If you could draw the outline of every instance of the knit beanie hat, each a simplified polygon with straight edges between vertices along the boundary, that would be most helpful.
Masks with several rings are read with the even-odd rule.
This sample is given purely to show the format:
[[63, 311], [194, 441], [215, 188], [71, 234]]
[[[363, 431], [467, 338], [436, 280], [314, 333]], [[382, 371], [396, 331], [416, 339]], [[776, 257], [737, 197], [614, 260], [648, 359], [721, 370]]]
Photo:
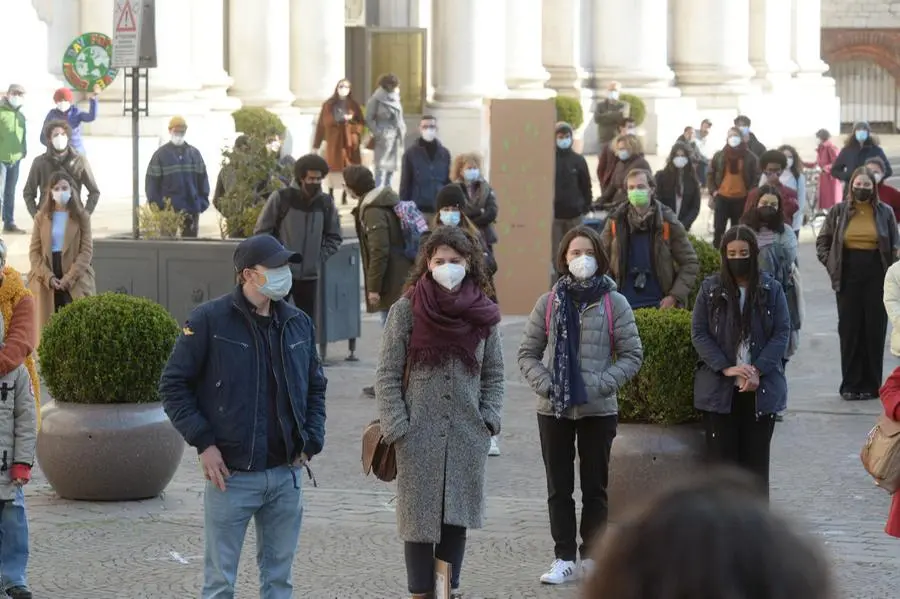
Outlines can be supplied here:
[[168, 130], [179, 129], [186, 129], [187, 125], [185, 119], [180, 116], [173, 116], [170, 120], [168, 126]]
[[73, 102], [73, 95], [72, 91], [68, 88], [60, 88], [54, 92], [53, 101], [58, 103], [64, 101], [71, 103]]
[[555, 132], [557, 135], [561, 133], [566, 133], [572, 136], [573, 132], [573, 127], [567, 122], [561, 121], [556, 124], [555, 128]]
[[461, 210], [465, 206], [466, 198], [462, 187], [456, 184], [449, 184], [441, 189], [436, 196], [436, 203], [438, 212], [444, 208], [448, 208], [455, 207]]

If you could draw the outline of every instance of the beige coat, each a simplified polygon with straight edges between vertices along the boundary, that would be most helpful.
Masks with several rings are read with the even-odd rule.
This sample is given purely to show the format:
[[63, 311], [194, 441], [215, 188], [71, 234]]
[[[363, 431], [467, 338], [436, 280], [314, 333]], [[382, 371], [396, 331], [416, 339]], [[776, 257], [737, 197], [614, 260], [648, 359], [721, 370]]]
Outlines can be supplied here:
[[[62, 252], [63, 283], [67, 285], [73, 300], [96, 294], [95, 277], [91, 263], [93, 251], [92, 237], [89, 218], [86, 213], [80, 218], [71, 214], [66, 227]], [[35, 298], [36, 309], [35, 313], [38, 337], [43, 327], [54, 312], [54, 291], [49, 284], [53, 276], [52, 263], [52, 242], [51, 238], [52, 218], [41, 209], [35, 217], [30, 246], [30, 273], [28, 286]]]

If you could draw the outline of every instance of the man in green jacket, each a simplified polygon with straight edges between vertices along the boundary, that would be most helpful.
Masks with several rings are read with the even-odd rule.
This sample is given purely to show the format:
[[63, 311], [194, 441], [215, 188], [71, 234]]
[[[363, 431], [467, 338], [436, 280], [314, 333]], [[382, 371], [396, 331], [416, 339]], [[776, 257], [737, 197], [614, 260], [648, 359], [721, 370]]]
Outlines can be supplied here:
[[21, 108], [24, 101], [25, 90], [22, 85], [12, 84], [8, 89], [6, 94], [0, 101], [0, 198], [2, 202], [3, 232], [22, 234], [27, 233], [15, 225], [14, 214], [15, 191], [18, 179], [20, 162], [27, 155], [26, 136], [26, 120]]

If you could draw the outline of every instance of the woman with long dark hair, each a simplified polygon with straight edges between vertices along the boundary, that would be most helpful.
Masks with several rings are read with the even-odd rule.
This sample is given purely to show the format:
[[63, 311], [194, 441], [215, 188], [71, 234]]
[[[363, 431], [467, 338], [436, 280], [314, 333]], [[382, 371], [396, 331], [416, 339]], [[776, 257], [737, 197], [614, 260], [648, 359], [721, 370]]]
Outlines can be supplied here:
[[849, 179], [844, 201], [834, 206], [827, 216], [816, 240], [817, 257], [826, 268], [836, 295], [841, 356], [842, 380], [839, 391], [844, 400], [867, 400], [877, 398], [882, 383], [884, 346], [887, 326], [887, 316], [883, 303], [884, 281], [887, 271], [897, 259], [900, 243], [897, 224], [892, 208], [880, 201], [875, 177], [870, 170], [863, 166], [856, 169]]
[[690, 231], [691, 226], [699, 214], [701, 203], [701, 185], [697, 173], [697, 163], [694, 158], [695, 153], [692, 147], [686, 142], [676, 142], [671, 149], [665, 167], [656, 173], [656, 197], [658, 201], [667, 206], [673, 211], [686, 230]]
[[[611, 447], [616, 434], [618, 413], [617, 391], [641, 369], [643, 350], [632, 310], [626, 297], [617, 292], [613, 281], [607, 274], [609, 262], [599, 234], [590, 227], [580, 226], [566, 233], [557, 251], [556, 267], [559, 278], [552, 290], [539, 298], [529, 318], [518, 352], [518, 363], [521, 372], [537, 396], [538, 428], [547, 481], [550, 524], [555, 556], [549, 570], [539, 578], [544, 584], [562, 584], [575, 580], [592, 569], [591, 548], [599, 533], [606, 525], [608, 510], [607, 490]], [[582, 506], [579, 547], [574, 494], [576, 449], [580, 471]], [[550, 353], [547, 362], [543, 361], [545, 353]], [[580, 552], [581, 566], [576, 563]]]
[[480, 242], [459, 228], [446, 226], [434, 231], [423, 243], [404, 295], [390, 309], [384, 329], [375, 386], [384, 441], [395, 445], [397, 465], [397, 524], [404, 548], [409, 591], [415, 597], [429, 597], [433, 590], [435, 557], [451, 564], [451, 598], [460, 597], [459, 585], [468, 529], [482, 527], [485, 507], [484, 499], [485, 469], [491, 436], [500, 432], [504, 387], [503, 357], [499, 330], [500, 310], [489, 298], [493, 290], [484, 266]]
[[[335, 189], [344, 189], [343, 172], [349, 166], [361, 164], [360, 142], [365, 124], [362, 108], [354, 98], [349, 80], [343, 79], [338, 82], [332, 95], [322, 106], [317, 122], [313, 147], [318, 152], [323, 142], [325, 143], [325, 156], [329, 169], [326, 179], [329, 192], [333, 199]], [[346, 204], [346, 192], [342, 191], [341, 203]]]
[[67, 172], [57, 171], [49, 178], [44, 197], [34, 220], [29, 254], [31, 267], [29, 287], [35, 297], [38, 334], [52, 314], [73, 301], [96, 293], [94, 273], [91, 263], [93, 250], [90, 217], [82, 205], [77, 193], [77, 183]]
[[770, 274], [760, 271], [758, 241], [755, 233], [749, 226], [737, 225], [724, 234], [720, 248], [722, 263], [721, 271], [708, 277], [701, 286], [693, 311], [692, 342], [700, 358], [694, 381], [694, 406], [703, 413], [709, 459], [740, 466], [757, 476], [761, 488], [768, 494], [770, 445], [777, 414], [786, 408], [787, 390], [784, 361], [791, 330], [791, 322], [786, 298], [781, 286]]

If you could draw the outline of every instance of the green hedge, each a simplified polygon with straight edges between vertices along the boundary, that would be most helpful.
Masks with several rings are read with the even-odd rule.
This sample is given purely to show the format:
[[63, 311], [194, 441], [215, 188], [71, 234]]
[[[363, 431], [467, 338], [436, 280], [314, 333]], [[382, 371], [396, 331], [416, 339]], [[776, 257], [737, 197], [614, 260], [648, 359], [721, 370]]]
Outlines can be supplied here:
[[635, 121], [635, 125], [638, 126], [642, 125], [645, 120], [647, 111], [645, 103], [640, 97], [630, 94], [620, 94], [620, 100], [626, 102], [630, 105], [630, 111], [629, 116]]
[[578, 99], [564, 96], [556, 96], [555, 100], [556, 110], [556, 116], [557, 122], [567, 122], [576, 130], [584, 123], [584, 115], [581, 103]]
[[721, 267], [721, 259], [720, 252], [710, 243], [693, 235], [688, 234], [688, 237], [698, 257], [700, 269], [695, 285], [688, 299], [688, 307], [693, 308], [697, 293], [702, 283], [707, 277], [720, 271]]
[[233, 112], [232, 115], [235, 125], [235, 130], [246, 135], [263, 139], [272, 134], [283, 135], [287, 128], [278, 116], [264, 108], [258, 107], [243, 107]]
[[618, 397], [620, 422], [629, 423], [643, 423], [673, 425], [696, 421], [700, 416], [693, 406], [693, 382], [695, 368], [698, 358], [691, 341], [692, 312], [680, 309], [663, 310], [651, 309], [639, 309], [634, 312], [644, 351], [644, 361], [638, 374], [620, 390]]
[[39, 347], [40, 370], [51, 396], [61, 401], [85, 404], [145, 403], [158, 401], [157, 388], [161, 374], [180, 330], [177, 322], [162, 306], [150, 300], [118, 293], [105, 293], [78, 300], [53, 315], [43, 330]]

